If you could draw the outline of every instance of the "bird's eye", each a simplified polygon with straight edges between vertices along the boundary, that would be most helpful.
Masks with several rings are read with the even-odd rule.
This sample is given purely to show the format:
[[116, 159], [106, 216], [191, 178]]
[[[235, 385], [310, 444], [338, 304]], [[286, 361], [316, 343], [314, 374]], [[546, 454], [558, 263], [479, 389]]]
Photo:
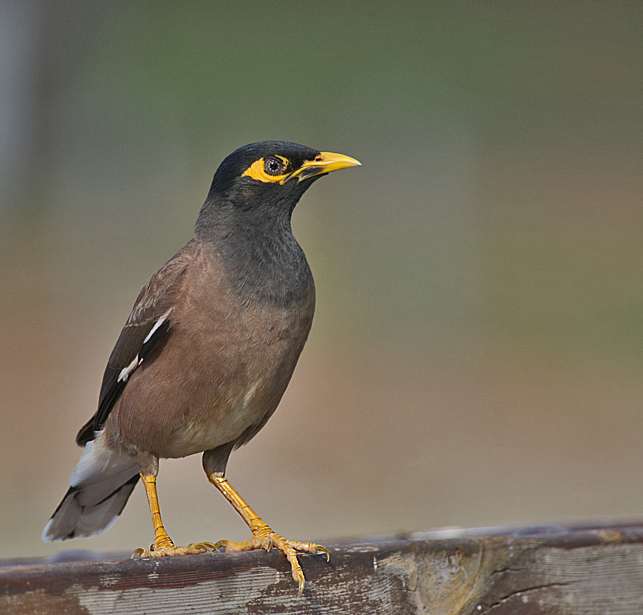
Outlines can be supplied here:
[[286, 164], [281, 160], [274, 156], [270, 156], [265, 159], [264, 164], [264, 169], [266, 173], [270, 175], [275, 176], [283, 174], [286, 168]]

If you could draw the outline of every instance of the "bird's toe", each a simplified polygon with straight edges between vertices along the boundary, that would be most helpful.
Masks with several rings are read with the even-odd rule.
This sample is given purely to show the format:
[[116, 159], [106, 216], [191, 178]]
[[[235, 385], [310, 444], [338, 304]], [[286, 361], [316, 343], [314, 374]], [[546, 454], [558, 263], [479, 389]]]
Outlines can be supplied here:
[[192, 543], [186, 546], [178, 546], [156, 547], [153, 545], [148, 549], [138, 548], [134, 551], [131, 557], [134, 559], [141, 559], [169, 557], [184, 555], [194, 555], [216, 550], [215, 544], [207, 542], [202, 542], [198, 543]]
[[219, 540], [214, 546], [218, 549], [222, 549], [226, 552], [237, 552], [261, 549], [270, 551], [274, 548], [282, 552], [290, 564], [292, 577], [298, 585], [299, 593], [303, 591], [305, 580], [303, 571], [297, 557], [298, 553], [307, 553], [325, 556], [326, 561], [330, 561], [330, 552], [327, 548], [315, 543], [291, 540], [273, 531], [268, 532], [257, 532], [251, 539], [243, 541]]
[[205, 541], [200, 542], [190, 543], [186, 548], [195, 554], [207, 552], [214, 551], [218, 550], [219, 548], [216, 543]]

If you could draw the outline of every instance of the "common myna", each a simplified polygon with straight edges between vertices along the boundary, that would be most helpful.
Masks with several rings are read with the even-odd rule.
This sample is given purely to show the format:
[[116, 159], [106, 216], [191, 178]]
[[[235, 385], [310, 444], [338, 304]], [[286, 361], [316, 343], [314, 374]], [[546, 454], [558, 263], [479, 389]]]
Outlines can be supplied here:
[[[315, 301], [314, 283], [305, 255], [292, 233], [291, 216], [296, 203], [316, 179], [331, 172], [361, 164], [354, 158], [283, 141], [266, 141], [243, 146], [225, 158], [217, 170], [206, 199], [198, 215], [193, 238], [153, 276], [141, 290], [111, 354], [104, 373], [96, 412], [77, 433], [76, 442], [85, 449], [71, 476], [70, 487], [43, 530], [45, 542], [94, 535], [115, 523], [140, 478], [145, 488], [154, 527], [154, 541], [149, 549], [136, 549], [134, 556], [156, 557], [199, 553], [220, 548], [229, 551], [278, 548], [285, 554], [301, 591], [305, 579], [296, 553], [303, 552], [329, 555], [321, 545], [286, 539], [265, 523], [224, 477], [230, 452], [251, 440], [272, 416], [289, 382], [311, 326]], [[192, 543], [185, 547], [176, 546], [163, 525], [155, 486], [160, 458], [178, 458], [203, 452], [203, 467], [209, 480], [239, 513], [253, 534], [249, 540]]]

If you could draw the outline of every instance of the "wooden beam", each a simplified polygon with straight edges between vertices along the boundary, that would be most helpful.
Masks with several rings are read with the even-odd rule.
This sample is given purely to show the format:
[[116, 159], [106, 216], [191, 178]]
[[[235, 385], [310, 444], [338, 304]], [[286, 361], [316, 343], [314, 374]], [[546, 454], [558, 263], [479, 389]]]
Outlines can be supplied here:
[[391, 538], [335, 543], [330, 565], [321, 557], [303, 556], [301, 560], [308, 582], [303, 595], [299, 596], [286, 562], [279, 553], [208, 554], [153, 560], [130, 560], [124, 554], [96, 555], [86, 552], [65, 552], [53, 558], [0, 562], [0, 613], [16, 614], [53, 613], [77, 614], [204, 613], [237, 615], [247, 613], [313, 614], [506, 615], [593, 615], [643, 613], [643, 525], [633, 524], [474, 530], [440, 530]]

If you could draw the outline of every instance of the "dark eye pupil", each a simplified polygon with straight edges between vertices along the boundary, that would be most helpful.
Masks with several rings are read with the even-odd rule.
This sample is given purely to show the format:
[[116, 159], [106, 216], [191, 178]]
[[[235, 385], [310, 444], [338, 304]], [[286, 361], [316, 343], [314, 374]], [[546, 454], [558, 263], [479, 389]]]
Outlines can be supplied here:
[[283, 163], [279, 160], [275, 158], [271, 157], [266, 160], [265, 169], [269, 174], [275, 175], [279, 173], [283, 170]]

